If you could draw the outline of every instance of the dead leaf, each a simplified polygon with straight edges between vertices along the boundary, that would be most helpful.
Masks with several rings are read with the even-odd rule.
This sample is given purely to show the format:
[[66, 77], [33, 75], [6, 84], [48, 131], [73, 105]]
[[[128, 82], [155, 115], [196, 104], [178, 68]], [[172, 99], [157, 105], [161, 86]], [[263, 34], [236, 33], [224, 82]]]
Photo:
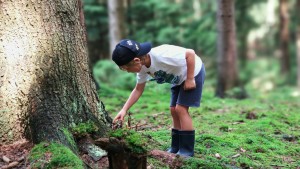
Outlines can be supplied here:
[[232, 158], [236, 158], [240, 156], [242, 154], [237, 153], [239, 154], [237, 154], [233, 156], [232, 157]]
[[8, 157], [4, 156], [2, 158], [4, 162], [9, 163], [10, 161], [10, 159]]
[[245, 152], [247, 151], [242, 148], [240, 148], [240, 151], [244, 153]]
[[218, 153], [216, 153], [215, 156], [217, 159], [221, 159], [222, 158], [220, 154]]

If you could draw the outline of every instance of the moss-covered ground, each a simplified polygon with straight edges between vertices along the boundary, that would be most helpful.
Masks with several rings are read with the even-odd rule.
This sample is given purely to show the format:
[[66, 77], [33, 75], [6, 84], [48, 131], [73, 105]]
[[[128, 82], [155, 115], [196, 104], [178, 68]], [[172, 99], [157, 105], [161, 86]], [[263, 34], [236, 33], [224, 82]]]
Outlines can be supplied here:
[[[194, 125], [196, 132], [195, 157], [185, 160], [184, 164], [181, 168], [189, 168], [193, 169], [200, 168], [263, 168], [300, 168], [300, 99], [295, 89], [288, 87], [280, 87], [270, 91], [258, 91], [254, 89], [248, 90], [249, 97], [247, 99], [239, 100], [231, 98], [222, 99], [214, 97], [214, 91], [209, 81], [205, 85], [205, 87], [200, 108], [191, 108], [190, 113], [193, 118]], [[154, 149], [166, 150], [169, 145], [171, 137], [170, 138], [171, 117], [169, 114], [169, 93], [167, 85], [163, 85], [157, 88], [155, 83], [149, 83], [146, 87], [144, 94], [136, 104], [130, 109], [132, 121], [132, 125], [145, 122], [154, 127], [144, 129], [142, 132], [151, 136], [151, 138], [161, 144], [154, 144]], [[128, 90], [121, 90], [102, 85], [99, 94], [109, 113], [114, 117], [122, 107], [130, 93]], [[168, 166], [154, 159], [149, 158], [147, 162], [158, 168], [168, 168]], [[215, 156], [218, 152], [221, 158]]]
[[55, 168], [58, 169], [62, 168], [67, 169], [84, 169], [84, 165], [80, 158], [76, 155], [67, 147], [63, 145], [54, 142], [50, 143], [43, 142], [34, 146], [30, 153], [28, 161], [29, 161], [31, 167], [34, 168], [38, 168], [51, 169]]

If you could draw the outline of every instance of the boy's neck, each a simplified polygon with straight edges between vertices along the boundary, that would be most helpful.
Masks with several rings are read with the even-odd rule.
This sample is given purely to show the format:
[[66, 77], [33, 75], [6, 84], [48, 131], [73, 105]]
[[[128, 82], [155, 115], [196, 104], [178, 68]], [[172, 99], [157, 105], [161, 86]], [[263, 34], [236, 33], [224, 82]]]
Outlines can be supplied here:
[[146, 54], [144, 57], [144, 64], [148, 69], [151, 65], [151, 59], [149, 54]]

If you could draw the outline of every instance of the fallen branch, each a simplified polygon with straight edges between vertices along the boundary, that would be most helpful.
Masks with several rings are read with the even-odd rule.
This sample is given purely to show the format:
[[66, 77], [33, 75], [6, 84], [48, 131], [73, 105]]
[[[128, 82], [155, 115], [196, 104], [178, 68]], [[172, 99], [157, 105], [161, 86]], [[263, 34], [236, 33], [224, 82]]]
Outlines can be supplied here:
[[15, 161], [13, 162], [12, 162], [7, 165], [1, 167], [1, 169], [10, 169], [15, 167], [20, 163], [16, 161]]

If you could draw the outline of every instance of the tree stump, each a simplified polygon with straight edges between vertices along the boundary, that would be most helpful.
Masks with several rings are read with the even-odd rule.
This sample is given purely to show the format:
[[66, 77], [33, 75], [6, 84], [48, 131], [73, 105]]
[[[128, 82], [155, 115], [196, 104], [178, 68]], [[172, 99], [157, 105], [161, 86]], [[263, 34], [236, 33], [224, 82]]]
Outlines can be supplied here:
[[95, 145], [97, 145], [108, 152], [109, 166], [110, 169], [146, 169], [147, 167], [147, 153], [138, 153], [134, 152], [127, 146], [125, 141], [124, 140], [120, 140], [116, 138], [112, 137], [108, 138], [102, 138], [95, 140]]

